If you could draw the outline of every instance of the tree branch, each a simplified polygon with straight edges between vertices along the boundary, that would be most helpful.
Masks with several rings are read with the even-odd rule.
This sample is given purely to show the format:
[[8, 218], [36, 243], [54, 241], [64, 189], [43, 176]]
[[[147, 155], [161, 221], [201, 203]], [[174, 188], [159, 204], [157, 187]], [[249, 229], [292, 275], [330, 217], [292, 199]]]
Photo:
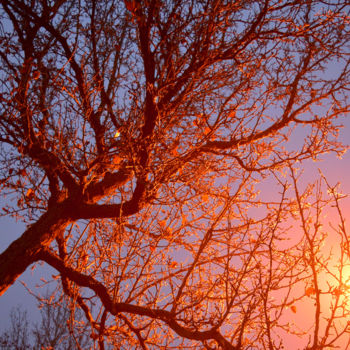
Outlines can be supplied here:
[[56, 236], [63, 232], [67, 226], [71, 222], [70, 220], [66, 206], [57, 205], [41, 216], [39, 220], [32, 225], [2, 253], [0, 255], [0, 296], [4, 293], [27, 268], [31, 264], [38, 260], [37, 256], [42, 248], [48, 246], [54, 240]]
[[71, 267], [66, 265], [58, 256], [48, 249], [43, 248], [38, 255], [39, 259], [44, 261], [81, 287], [86, 287], [94, 291], [99, 297], [104, 306], [111, 314], [116, 315], [119, 313], [129, 313], [142, 316], [147, 316], [151, 318], [160, 320], [164, 322], [179, 335], [194, 340], [203, 341], [213, 339], [225, 349], [230, 350], [239, 350], [226, 340], [217, 330], [195, 331], [182, 326], [175, 320], [175, 314], [171, 312], [161, 309], [153, 309], [141, 306], [120, 302], [114, 302], [111, 298], [106, 287], [101, 283], [91, 276], [87, 276], [80, 272], [75, 270]]

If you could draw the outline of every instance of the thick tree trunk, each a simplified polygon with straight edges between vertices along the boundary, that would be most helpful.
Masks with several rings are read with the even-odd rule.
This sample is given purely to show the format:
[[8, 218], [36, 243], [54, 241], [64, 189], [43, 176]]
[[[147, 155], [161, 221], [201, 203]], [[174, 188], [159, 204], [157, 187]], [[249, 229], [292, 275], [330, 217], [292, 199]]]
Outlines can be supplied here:
[[38, 260], [38, 253], [42, 247], [47, 246], [54, 240], [58, 233], [62, 232], [71, 221], [67, 213], [67, 207], [61, 204], [50, 208], [46, 213], [41, 216], [39, 220], [32, 225], [16, 240], [0, 255], [0, 295], [2, 295], [26, 269], [29, 265]]

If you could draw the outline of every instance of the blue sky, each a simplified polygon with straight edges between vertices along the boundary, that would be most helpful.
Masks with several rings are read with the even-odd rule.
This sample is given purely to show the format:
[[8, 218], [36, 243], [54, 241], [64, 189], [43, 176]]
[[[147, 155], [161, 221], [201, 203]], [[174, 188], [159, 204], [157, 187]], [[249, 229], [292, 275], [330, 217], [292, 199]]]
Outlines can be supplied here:
[[[6, 329], [9, 324], [9, 315], [12, 307], [20, 305], [28, 311], [29, 320], [35, 322], [39, 320], [39, 311], [36, 306], [36, 299], [26, 289], [21, 282], [23, 282], [31, 289], [36, 292], [44, 293], [45, 287], [40, 290], [35, 288], [35, 286], [42, 283], [40, 278], [44, 277], [50, 278], [52, 274], [57, 273], [53, 269], [45, 265], [39, 263], [34, 270], [29, 269], [18, 279], [14, 285], [10, 287], [0, 299], [0, 308], [1, 312], [0, 323], [0, 330]], [[350, 170], [350, 151], [348, 151], [342, 159], [338, 159], [334, 154], [324, 155], [320, 161], [315, 163], [311, 161], [305, 162], [304, 173], [304, 180], [312, 182], [317, 176], [319, 167], [333, 186], [338, 182], [341, 184], [341, 189], [344, 194], [350, 194], [350, 182], [349, 178]], [[2, 251], [15, 239], [20, 236], [25, 229], [25, 225], [10, 218], [1, 217], [0, 220], [0, 250]], [[349, 116], [343, 120], [345, 127], [341, 133], [340, 138], [345, 144], [349, 144], [350, 136], [350, 119]], [[350, 198], [346, 198], [343, 202], [344, 213], [350, 212]], [[4, 205], [4, 199], [0, 202]]]

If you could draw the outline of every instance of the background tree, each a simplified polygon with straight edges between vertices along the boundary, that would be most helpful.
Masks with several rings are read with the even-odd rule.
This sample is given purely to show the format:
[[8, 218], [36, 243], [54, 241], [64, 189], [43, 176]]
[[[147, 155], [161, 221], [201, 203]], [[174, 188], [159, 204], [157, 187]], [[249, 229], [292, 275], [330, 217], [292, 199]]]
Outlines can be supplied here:
[[40, 309], [41, 319], [39, 323], [30, 324], [28, 320], [28, 312], [20, 305], [12, 309], [10, 316], [11, 322], [10, 327], [0, 335], [0, 348], [3, 350], [44, 350], [55, 349], [60, 350], [83, 349], [92, 349], [92, 342], [88, 334], [84, 328], [78, 326], [83, 314], [77, 309], [72, 318], [72, 310], [69, 304], [66, 300], [52, 300], [47, 292], [44, 300], [38, 303]]
[[28, 329], [29, 324], [26, 312], [21, 310], [20, 307], [18, 307], [11, 310], [10, 317], [10, 325], [9, 329], [1, 334], [0, 339], [0, 346], [2, 350], [10, 349], [23, 350], [30, 348]]
[[[320, 186], [314, 202], [306, 202], [312, 194], [311, 187], [301, 191], [298, 186], [296, 164], [329, 152], [343, 153], [345, 148], [336, 140], [341, 123], [337, 119], [349, 112], [349, 7], [346, 1], [180, 1], [37, 1], [1, 0], [1, 111], [0, 124], [2, 192], [8, 198], [2, 214], [15, 216], [28, 224], [26, 231], [0, 255], [0, 289], [2, 294], [33, 263], [44, 261], [58, 271], [63, 291], [82, 309], [100, 348], [112, 343], [120, 349], [187, 348], [227, 349], [264, 348], [274, 349], [283, 347], [283, 332], [298, 332], [285, 318], [288, 310], [296, 311], [296, 302], [314, 298], [316, 311], [308, 347], [314, 349], [332, 345], [348, 330], [337, 323], [340, 309], [347, 316], [346, 301], [339, 296], [333, 315], [322, 318], [321, 298], [336, 294], [333, 287], [322, 290], [318, 282], [328, 260], [322, 258], [321, 244], [326, 239], [320, 229], [321, 210], [326, 203]], [[263, 180], [276, 182], [276, 192], [267, 196], [258, 192]], [[345, 228], [336, 229], [342, 239], [342, 267], [347, 257]], [[291, 221], [300, 219], [302, 228], [300, 235], [288, 230]], [[342, 289], [345, 279], [328, 270]]]

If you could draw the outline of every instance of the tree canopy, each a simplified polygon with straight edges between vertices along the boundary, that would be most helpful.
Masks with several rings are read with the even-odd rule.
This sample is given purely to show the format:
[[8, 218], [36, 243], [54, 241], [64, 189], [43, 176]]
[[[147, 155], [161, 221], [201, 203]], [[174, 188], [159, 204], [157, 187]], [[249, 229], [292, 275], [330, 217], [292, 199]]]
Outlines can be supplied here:
[[[344, 220], [339, 203], [342, 196], [324, 177], [306, 187], [299, 186], [300, 170], [308, 159], [316, 160], [323, 154], [331, 152], [341, 156], [347, 148], [337, 140], [342, 118], [349, 113], [350, 59], [350, 22], [348, 1], [279, 0], [247, 1], [211, 0], [99, 0], [74, 1], [0, 0], [0, 67], [0, 185], [6, 201], [1, 213], [24, 221], [28, 225], [24, 233], [0, 254], [0, 293], [4, 293], [29, 266], [42, 261], [57, 270], [57, 282], [61, 289], [83, 312], [93, 339], [102, 350], [107, 343], [121, 349], [139, 348], [146, 349], [252, 349], [281, 349], [287, 333], [304, 335], [308, 349], [331, 347], [350, 332], [342, 322], [349, 314], [345, 269], [349, 252]], [[340, 222], [335, 229], [340, 249], [335, 271], [329, 267], [330, 257], [321, 250], [328, 233], [322, 229], [322, 211], [329, 205], [334, 205]], [[313, 326], [306, 331], [297, 329], [288, 318], [306, 299], [312, 304]], [[323, 285], [323, 273], [328, 274], [334, 283]], [[271, 183], [268, 195], [264, 191], [264, 183]]]

